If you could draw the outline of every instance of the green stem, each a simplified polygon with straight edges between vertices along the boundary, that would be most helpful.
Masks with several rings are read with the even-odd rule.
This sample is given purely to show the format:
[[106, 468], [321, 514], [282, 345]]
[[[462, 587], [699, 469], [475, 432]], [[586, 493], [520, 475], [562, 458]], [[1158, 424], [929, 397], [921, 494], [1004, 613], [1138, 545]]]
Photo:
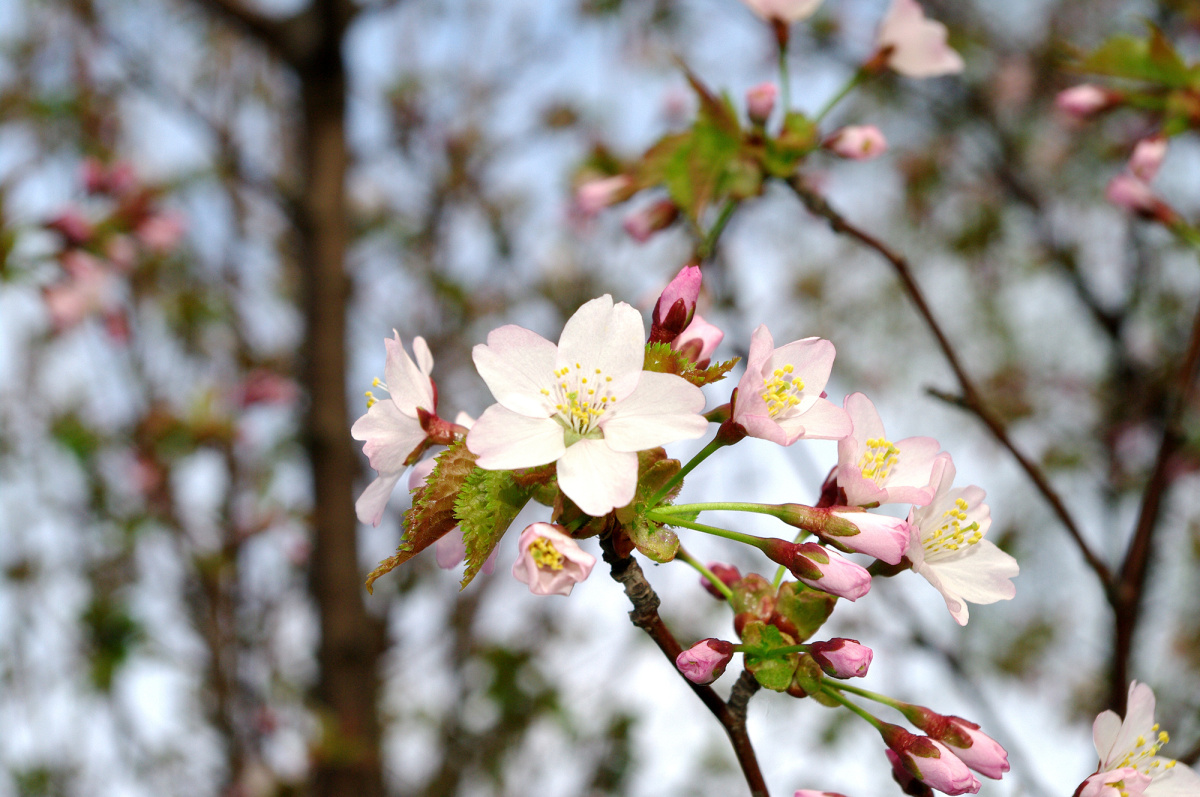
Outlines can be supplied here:
[[730, 588], [717, 576], [707, 567], [698, 560], [693, 557], [681, 546], [676, 550], [676, 558], [681, 560], [690, 565], [703, 575], [731, 604], [734, 600], [734, 596]]
[[1170, 231], [1181, 241], [1196, 249], [1200, 250], [1200, 231], [1186, 222], [1181, 221], [1169, 226]]
[[687, 528], [716, 536], [750, 545], [761, 549], [764, 543], [763, 539], [755, 536], [685, 520], [668, 513], [655, 509], [646, 513], [646, 518], [652, 521], [658, 522], [675, 527]]
[[882, 731], [883, 723], [864, 709], [858, 706], [842, 695], [838, 688], [833, 687], [823, 680], [821, 684], [823, 692], [831, 697], [872, 725], [878, 731]]
[[778, 505], [770, 504], [735, 502], [707, 502], [703, 503], [681, 504], [660, 507], [656, 510], [671, 513], [684, 513], [708, 511], [736, 511], [763, 514], [778, 517], [783, 509]]
[[846, 683], [841, 683], [838, 688], [869, 699], [882, 704], [901, 711], [906, 704], [902, 702], [881, 694], [859, 687]]
[[867, 74], [865, 70], [859, 69], [843, 87], [840, 91], [829, 100], [826, 103], [818, 112], [813, 121], [815, 125], [820, 123], [833, 109], [839, 102], [843, 99], [866, 78]]
[[790, 109], [790, 83], [788, 66], [787, 61], [787, 49], [786, 44], [781, 43], [778, 49], [778, 65], [780, 77], [780, 97], [782, 110], [785, 116]]
[[653, 507], [659, 504], [670, 492], [680, 482], [697, 466], [718, 449], [727, 444], [718, 436], [701, 450], [650, 499], [648, 505]]
[[805, 644], [801, 644], [764, 650], [754, 646], [742, 644], [734, 645], [735, 652], [741, 652], [748, 655], [760, 658], [789, 655], [795, 653], [807, 653], [811, 645]]
[[701, 262], [711, 257], [716, 248], [717, 243], [722, 233], [737, 207], [737, 201], [728, 198], [723, 206], [718, 217], [698, 247], [696, 253]]

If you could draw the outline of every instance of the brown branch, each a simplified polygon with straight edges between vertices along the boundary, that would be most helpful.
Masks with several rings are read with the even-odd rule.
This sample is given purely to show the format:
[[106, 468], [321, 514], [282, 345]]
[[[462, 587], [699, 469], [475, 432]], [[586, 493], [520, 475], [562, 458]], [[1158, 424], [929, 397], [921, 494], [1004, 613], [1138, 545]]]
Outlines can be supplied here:
[[1194, 399], [1197, 370], [1200, 366], [1200, 307], [1193, 320], [1187, 351], [1173, 386], [1165, 419], [1163, 434], [1151, 476], [1144, 491], [1136, 527], [1127, 549], [1110, 599], [1115, 613], [1115, 631], [1113, 657], [1110, 669], [1108, 707], [1124, 714], [1129, 677], [1128, 667], [1148, 570], [1153, 538], [1161, 512], [1163, 500], [1171, 482], [1169, 471], [1172, 459], [1184, 442], [1183, 415]]
[[788, 184], [810, 212], [827, 220], [834, 232], [851, 237], [877, 253], [890, 263], [920, 315], [932, 333], [956, 377], [962, 390], [962, 405], [980, 419], [996, 439], [1016, 460], [1059, 519], [1087, 563], [1107, 590], [1111, 588], [1112, 577], [1108, 568], [1086, 543], [1079, 528], [1062, 500], [1039, 467], [1015, 446], [1000, 418], [988, 407], [979, 390], [967, 374], [951, 344], [935, 318], [914, 278], [906, 258], [878, 239], [849, 222], [820, 195], [804, 183], [800, 175], [789, 180]]
[[[722, 725], [726, 731], [753, 797], [770, 797], [746, 728], [746, 709], [748, 701], [757, 688], [757, 681], [753, 686], [743, 683], [748, 676], [753, 683], [754, 678], [744, 671], [732, 693], [727, 705], [710, 686], [696, 684], [684, 678], [685, 682]], [[657, 613], [660, 601], [638, 564], [632, 557], [617, 557], [609, 536], [601, 540], [604, 559], [610, 566], [612, 578], [621, 584], [634, 608], [629, 614], [634, 625], [644, 630], [655, 642], [674, 667], [674, 662], [683, 649]]]

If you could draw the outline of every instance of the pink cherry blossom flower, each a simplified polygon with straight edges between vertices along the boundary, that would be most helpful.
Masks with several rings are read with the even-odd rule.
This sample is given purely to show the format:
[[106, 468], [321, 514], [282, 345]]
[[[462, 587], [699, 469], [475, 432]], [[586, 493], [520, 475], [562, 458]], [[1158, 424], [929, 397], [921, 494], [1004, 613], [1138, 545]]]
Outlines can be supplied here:
[[724, 672], [734, 653], [733, 644], [724, 640], [709, 638], [698, 642], [690, 648], [681, 652], [676, 659], [676, 666], [689, 681], [698, 684], [710, 684], [719, 678]]
[[889, 564], [898, 564], [903, 557], [909, 544], [911, 532], [906, 520], [847, 507], [834, 507], [829, 510], [831, 515], [851, 523], [858, 529], [858, 534], [847, 536], [821, 535], [827, 541], [831, 541], [848, 550], [869, 555]]
[[710, 324], [698, 314], [694, 314], [690, 323], [671, 344], [671, 348], [682, 352], [699, 365], [710, 361], [716, 349], [724, 338], [724, 332], [714, 325]]
[[844, 557], [836, 551], [814, 543], [793, 543], [778, 539], [766, 539], [760, 547], [770, 559], [787, 567], [798, 580], [813, 588], [854, 601], [868, 593], [871, 586], [871, 577], [866, 569]]
[[181, 240], [185, 231], [185, 223], [182, 215], [174, 212], [158, 212], [147, 216], [136, 228], [134, 232], [136, 237], [143, 246], [150, 251], [157, 254], [168, 254], [176, 248]]
[[90, 316], [101, 315], [111, 317], [120, 313], [122, 309], [122, 283], [105, 262], [82, 250], [72, 249], [63, 254], [61, 260], [67, 278], [43, 289], [43, 297], [54, 329], [60, 332], [75, 326]]
[[1105, 194], [1107, 200], [1118, 208], [1143, 215], [1153, 216], [1162, 202], [1145, 181], [1128, 172], [1123, 172], [1113, 178], [1108, 184]]
[[1093, 726], [1094, 743], [1100, 760], [1097, 771], [1081, 785], [1080, 797], [1138, 797], [1193, 797], [1200, 794], [1200, 774], [1191, 768], [1156, 754], [1170, 739], [1154, 721], [1155, 697], [1149, 686], [1132, 681], [1129, 688], [1124, 721], [1114, 711], [1105, 711], [1098, 715]]
[[866, 676], [873, 657], [873, 651], [856, 640], [843, 638], [835, 638], [828, 641], [815, 642], [810, 645], [809, 652], [825, 673], [833, 677], [843, 679]]
[[1161, 135], [1156, 135], [1141, 140], [1136, 144], [1127, 166], [1130, 173], [1135, 177], [1147, 183], [1153, 181], [1157, 175], [1166, 154], [1168, 143], [1167, 138]]
[[962, 761], [942, 743], [924, 736], [915, 735], [896, 725], [882, 723], [881, 734], [885, 742], [898, 758], [898, 762], [913, 776], [933, 788], [951, 795], [979, 792], [981, 785]]
[[632, 179], [626, 175], [618, 175], [610, 177], [589, 180], [581, 184], [576, 191], [575, 198], [576, 207], [586, 217], [593, 217], [605, 208], [629, 198], [632, 193], [633, 183]]
[[901, 710], [907, 719], [933, 739], [944, 744], [970, 768], [990, 778], [999, 779], [1010, 769], [1005, 749], [988, 735], [982, 733], [979, 725], [956, 716], [939, 714], [925, 707], [906, 704]]
[[940, 446], [935, 439], [928, 437], [910, 437], [894, 443], [887, 438], [882, 421], [872, 402], [861, 392], [846, 397], [844, 407], [853, 425], [852, 433], [838, 441], [837, 483], [846, 493], [848, 503], [857, 506], [871, 506], [888, 503], [911, 503], [919, 506], [929, 503], [934, 493], [934, 468]]
[[790, 24], [811, 16], [821, 4], [821, 0], [743, 0], [752, 11], [761, 18], [767, 21], [778, 21]]
[[629, 503], [635, 495], [638, 466], [637, 451], [703, 435], [709, 424], [699, 412], [704, 406], [703, 392], [676, 375], [643, 371], [645, 333], [641, 314], [624, 302], [615, 304], [609, 294], [586, 303], [566, 322], [557, 346], [527, 329], [510, 325], [491, 331], [486, 345], [477, 345], [472, 353], [476, 367], [498, 402], [484, 411], [467, 436], [468, 449], [478, 456], [477, 466], [491, 470], [526, 468], [556, 462], [559, 488], [587, 514], [598, 517]]
[[427, 432], [420, 420], [418, 410], [436, 413], [436, 391], [430, 378], [433, 365], [432, 354], [423, 338], [417, 337], [412, 341], [416, 362], [405, 352], [399, 333], [394, 330], [394, 339], [385, 339], [387, 354], [385, 369], [386, 381], [378, 384], [389, 393], [389, 398], [377, 400], [368, 392], [370, 402], [367, 413], [356, 420], [351, 429], [352, 438], [364, 441], [363, 452], [379, 475], [366, 489], [356, 502], [356, 513], [359, 521], [378, 526], [392, 491], [406, 467], [406, 463], [426, 440]]
[[747, 434], [787, 446], [800, 439], [839, 439], [851, 433], [852, 425], [847, 413], [822, 396], [831, 371], [836, 349], [831, 342], [814, 337], [792, 342], [777, 349], [766, 325], [760, 325], [753, 333], [746, 371], [739, 382], [731, 420], [741, 426]]
[[679, 207], [672, 201], [667, 199], [656, 202], [627, 215], [623, 221], [623, 227], [627, 234], [640, 243], [646, 242], [656, 233], [670, 226], [677, 219], [679, 212]]
[[82, 246], [90, 240], [95, 231], [90, 221], [76, 208], [68, 208], [46, 223], [46, 227], [59, 233], [70, 246]]
[[793, 797], [844, 797], [846, 796], [839, 793], [802, 789], [795, 791]]
[[778, 90], [775, 84], [770, 82], [764, 82], [747, 90], [746, 97], [747, 115], [752, 123], [761, 126], [766, 124], [774, 108], [777, 98]]
[[857, 160], [870, 160], [883, 154], [888, 146], [885, 137], [877, 127], [870, 125], [844, 127], [834, 132], [823, 144], [825, 148], [842, 158]]
[[699, 267], [690, 264], [684, 266], [668, 284], [657, 301], [652, 313], [652, 322], [649, 343], [668, 343], [675, 340], [692, 321], [702, 282], [702, 274]]
[[1078, 119], [1084, 119], [1113, 106], [1119, 99], [1113, 92], [1092, 84], [1082, 84], [1059, 92], [1055, 99], [1055, 104], [1058, 109], [1069, 116]]
[[964, 63], [958, 53], [947, 45], [947, 28], [939, 22], [927, 19], [921, 6], [916, 0], [894, 0], [880, 25], [877, 37], [877, 47], [880, 52], [886, 52], [886, 64], [895, 71], [910, 77], [921, 78], [957, 73], [963, 71]]
[[912, 562], [912, 569], [921, 575], [941, 593], [951, 614], [961, 626], [967, 623], [969, 615], [966, 603], [987, 604], [1012, 598], [1016, 591], [1010, 579], [1019, 574], [1019, 567], [1015, 559], [984, 538], [991, 524], [990, 508], [984, 503], [985, 493], [980, 487], [951, 488], [955, 475], [955, 468], [947, 453], [938, 456], [946, 460], [940, 471], [940, 478], [934, 482], [935, 494], [929, 506], [912, 509], [908, 519], [912, 534], [906, 555]]
[[569, 595], [575, 583], [586, 580], [596, 561], [595, 557], [582, 550], [574, 540], [564, 532], [563, 527], [547, 523], [534, 523], [523, 531], [518, 541], [519, 555], [513, 566], [513, 575], [520, 581], [528, 585], [534, 595]]

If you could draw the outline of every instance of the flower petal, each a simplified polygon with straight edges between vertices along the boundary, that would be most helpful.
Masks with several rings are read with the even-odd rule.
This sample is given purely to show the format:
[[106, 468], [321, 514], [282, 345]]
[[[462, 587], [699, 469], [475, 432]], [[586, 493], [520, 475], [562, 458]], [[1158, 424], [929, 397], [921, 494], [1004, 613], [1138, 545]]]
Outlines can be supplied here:
[[351, 434], [354, 439], [365, 441], [363, 450], [373, 468], [381, 473], [403, 470], [405, 460], [425, 438], [426, 434], [418, 420], [403, 413], [391, 399], [376, 402], [369, 408], [367, 413], [356, 420], [351, 429]]
[[[852, 432], [852, 423], [844, 410], [826, 399], [818, 398], [815, 403], [798, 417], [803, 429], [796, 439], [820, 439], [839, 440]], [[787, 421], [782, 424], [787, 430]]]
[[557, 474], [560, 489], [586, 513], [594, 517], [601, 517], [616, 508], [626, 506], [634, 499], [638, 473], [637, 453], [613, 451], [604, 440], [582, 439], [570, 446], [558, 461]]
[[356, 515], [359, 521], [376, 527], [380, 524], [384, 510], [389, 500], [395, 486], [401, 477], [402, 471], [397, 471], [389, 473], [382, 474], [372, 481], [360, 496], [355, 503]]
[[635, 452], [683, 439], [694, 439], [703, 435], [708, 427], [708, 421], [698, 412], [704, 408], [705, 399], [702, 391], [677, 375], [643, 371], [641, 380], [634, 392], [618, 402], [600, 421], [606, 443], [615, 451]]
[[489, 470], [505, 470], [543, 465], [557, 460], [565, 451], [563, 427], [555, 420], [548, 418], [531, 418], [514, 412], [497, 404], [489, 407], [475, 423], [468, 433], [466, 440], [467, 448], [478, 457], [477, 466]]
[[1168, 762], [1160, 758], [1155, 760], [1164, 762], [1155, 772], [1152, 782], [1145, 790], [1145, 797], [1195, 797], [1200, 794], [1200, 775], [1193, 769], [1181, 763], [1177, 763], [1169, 769], [1163, 769]]
[[641, 375], [645, 352], [645, 327], [639, 312], [624, 302], [613, 304], [612, 297], [607, 294], [582, 305], [565, 325], [560, 337], [556, 366], [572, 368], [578, 366], [588, 370], [597, 369], [613, 380], [608, 386], [615, 398], [619, 400], [629, 395], [636, 387]]
[[387, 353], [385, 368], [385, 378], [390, 399], [404, 414], [415, 417], [418, 406], [430, 412], [435, 410], [435, 400], [432, 384], [428, 375], [432, 368], [432, 356], [425, 345], [423, 354], [428, 356], [429, 371], [425, 371], [417, 366], [405, 351], [399, 333], [394, 331], [395, 338], [384, 340]]
[[1001, 600], [1011, 599], [1015, 594], [1015, 588], [1010, 579], [1019, 575], [1019, 567], [1015, 559], [987, 540], [982, 540], [951, 557], [934, 562], [926, 561], [925, 567], [936, 571], [941, 590], [949, 605], [950, 597], [978, 604], [989, 604]]
[[541, 391], [550, 389], [554, 384], [557, 348], [553, 343], [531, 331], [515, 325], [506, 325], [489, 332], [487, 343], [474, 346], [472, 357], [479, 373], [498, 402], [513, 412], [533, 418], [548, 418], [554, 413], [553, 402]]

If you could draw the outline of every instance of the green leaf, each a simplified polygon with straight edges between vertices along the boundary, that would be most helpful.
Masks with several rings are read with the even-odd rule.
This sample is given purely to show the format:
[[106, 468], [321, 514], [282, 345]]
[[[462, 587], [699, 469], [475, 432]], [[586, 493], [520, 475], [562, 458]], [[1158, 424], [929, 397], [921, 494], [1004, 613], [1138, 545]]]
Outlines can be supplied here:
[[746, 624], [743, 629], [741, 638], [744, 645], [761, 651], [758, 656], [747, 652], [744, 655], [745, 668], [752, 673], [762, 687], [783, 693], [790, 686], [799, 664], [799, 654], [792, 653], [781, 656], [768, 655], [771, 650], [796, 645], [795, 641], [776, 627], [756, 620]]
[[647, 343], [643, 370], [672, 374], [680, 376], [698, 387], [722, 380], [741, 358], [738, 358], [711, 365], [702, 369], [684, 354], [671, 348], [668, 343]]
[[767, 142], [766, 150], [763, 156], [763, 168], [773, 176], [785, 179], [794, 174], [799, 164], [807, 154], [817, 147], [819, 139], [817, 127], [808, 117], [797, 111], [791, 111], [785, 117], [779, 136]]
[[404, 519], [405, 536], [395, 554], [381, 562], [366, 578], [367, 591], [372, 593], [375, 580], [405, 562], [452, 530], [459, 522], [455, 513], [455, 503], [467, 478], [475, 469], [475, 457], [460, 439], [436, 456], [436, 465], [423, 486], [413, 491], [413, 502]]
[[1149, 24], [1149, 36], [1145, 38], [1123, 35], [1111, 37], [1081, 60], [1079, 67], [1083, 71], [1116, 77], [1149, 82], [1173, 88], [1184, 88], [1196, 79], [1198, 74], [1196, 67], [1189, 67], [1180, 57], [1171, 44], [1157, 27]]
[[534, 492], [534, 485], [520, 486], [512, 471], [494, 471], [477, 468], [466, 477], [455, 504], [455, 510], [463, 535], [467, 565], [461, 584], [464, 589], [477, 574], [496, 545]]
[[770, 618], [774, 610], [775, 596], [775, 590], [770, 582], [760, 575], [755, 573], [749, 573], [730, 585], [734, 600], [731, 603], [735, 615], [744, 613], [748, 613], [758, 620], [765, 622]]
[[[650, 509], [649, 502], [667, 482], [679, 472], [681, 466], [678, 460], [668, 458], [664, 449], [658, 447], [638, 452], [639, 464], [638, 483], [634, 499], [628, 506], [617, 509], [615, 513], [630, 541], [641, 553], [656, 562], [665, 563], [674, 559], [679, 546], [678, 536], [662, 524], [648, 520], [644, 513]], [[681, 485], [676, 485], [664, 499], [671, 500], [678, 494]]]
[[775, 616], [771, 621], [778, 623], [792, 636], [800, 642], [807, 640], [821, 627], [831, 614], [837, 601], [836, 596], [811, 588], [799, 582], [788, 582], [780, 585], [775, 606]]

